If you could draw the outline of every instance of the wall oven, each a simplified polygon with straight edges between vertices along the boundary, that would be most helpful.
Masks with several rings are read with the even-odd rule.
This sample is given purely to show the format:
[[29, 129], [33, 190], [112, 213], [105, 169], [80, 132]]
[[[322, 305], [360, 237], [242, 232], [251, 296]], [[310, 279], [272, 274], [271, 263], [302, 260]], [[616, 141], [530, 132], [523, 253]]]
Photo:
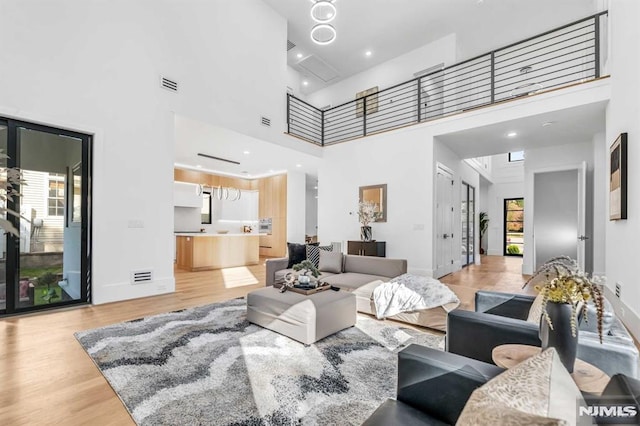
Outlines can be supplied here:
[[272, 233], [272, 218], [263, 218], [259, 220], [259, 233], [267, 234], [271, 235]]

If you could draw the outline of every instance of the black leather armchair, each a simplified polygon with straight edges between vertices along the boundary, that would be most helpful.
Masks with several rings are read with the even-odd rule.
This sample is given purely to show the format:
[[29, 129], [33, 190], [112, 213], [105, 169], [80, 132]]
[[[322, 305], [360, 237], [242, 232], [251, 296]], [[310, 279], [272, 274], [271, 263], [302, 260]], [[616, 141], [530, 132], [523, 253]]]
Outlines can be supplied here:
[[[380, 426], [455, 425], [472, 392], [505, 370], [496, 366], [472, 359], [434, 349], [412, 344], [398, 353], [398, 374], [397, 397], [386, 401], [364, 422], [362, 426]], [[640, 381], [619, 374], [613, 376], [602, 394], [602, 398], [594, 395], [585, 395], [589, 404], [610, 403], [640, 406]], [[637, 415], [632, 421], [638, 421]]]
[[398, 373], [397, 400], [390, 399], [383, 403], [363, 424], [367, 426], [380, 425], [440, 425], [455, 424], [471, 393], [477, 388], [505, 370], [498, 367], [468, 358], [413, 344], [398, 353]]
[[[485, 291], [477, 291], [475, 301], [477, 311], [454, 310], [448, 314], [447, 322], [446, 351], [489, 363], [493, 363], [491, 352], [497, 346], [504, 344], [523, 344], [535, 346], [542, 346], [538, 334], [540, 326], [526, 321], [534, 296]], [[635, 378], [638, 374], [638, 364], [640, 357], [631, 337], [617, 318], [610, 312], [605, 320], [609, 323], [601, 345], [597, 333], [580, 328], [577, 357], [596, 366], [610, 376], [621, 373]], [[595, 320], [591, 317], [590, 326], [593, 327]]]

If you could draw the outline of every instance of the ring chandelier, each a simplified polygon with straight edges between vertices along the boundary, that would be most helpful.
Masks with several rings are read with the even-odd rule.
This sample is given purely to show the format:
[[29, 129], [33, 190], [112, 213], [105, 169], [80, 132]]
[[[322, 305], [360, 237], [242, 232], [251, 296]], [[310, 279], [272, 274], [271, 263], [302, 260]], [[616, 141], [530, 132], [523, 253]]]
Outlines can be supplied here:
[[333, 21], [337, 13], [336, 7], [333, 3], [334, 0], [317, 0], [311, 8], [311, 18], [317, 23], [311, 30], [310, 35], [313, 42], [320, 45], [326, 45], [332, 43], [336, 38], [337, 34], [335, 28], [329, 23]]
[[[241, 197], [241, 190], [237, 188], [229, 187], [225, 187], [217, 186], [219, 187], [208, 186], [209, 190], [205, 192], [210, 192], [212, 198], [216, 198], [220, 200], [238, 201]], [[207, 185], [200, 184], [198, 187], [198, 194], [199, 196], [203, 194], [207, 188]], [[231, 197], [230, 198], [230, 194], [235, 191], [235, 196]]]

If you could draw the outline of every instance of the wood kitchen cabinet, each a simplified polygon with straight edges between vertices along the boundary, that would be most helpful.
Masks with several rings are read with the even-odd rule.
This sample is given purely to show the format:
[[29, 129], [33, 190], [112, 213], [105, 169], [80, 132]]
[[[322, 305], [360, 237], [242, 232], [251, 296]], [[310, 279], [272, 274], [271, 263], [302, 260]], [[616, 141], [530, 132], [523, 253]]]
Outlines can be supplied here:
[[367, 242], [361, 241], [348, 241], [348, 245], [347, 250], [348, 254], [353, 255], [369, 256], [386, 257], [386, 242], [382, 241], [371, 241]]
[[259, 263], [258, 235], [244, 234], [222, 235], [195, 234], [193, 235], [178, 235], [176, 243], [176, 263], [178, 268], [190, 271], [198, 271], [250, 265], [254, 265]]

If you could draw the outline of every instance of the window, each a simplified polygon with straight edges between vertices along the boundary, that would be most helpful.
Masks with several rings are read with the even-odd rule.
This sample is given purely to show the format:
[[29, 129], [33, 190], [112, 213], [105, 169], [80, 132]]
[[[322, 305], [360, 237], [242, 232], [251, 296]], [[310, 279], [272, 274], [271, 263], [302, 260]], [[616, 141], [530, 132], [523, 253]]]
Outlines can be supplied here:
[[201, 224], [212, 224], [212, 216], [211, 212], [212, 208], [212, 203], [211, 192], [203, 191], [202, 199], [201, 216]]
[[48, 180], [48, 188], [49, 188], [47, 201], [48, 205], [48, 216], [64, 216], [64, 206], [65, 184], [64, 174], [50, 173]]
[[524, 151], [519, 151], [515, 152], [510, 152], [509, 155], [509, 162], [513, 162], [522, 161], [525, 159]]
[[524, 198], [518, 198], [516, 199], [505, 199], [504, 202], [504, 255], [511, 256], [522, 256], [524, 251]]

